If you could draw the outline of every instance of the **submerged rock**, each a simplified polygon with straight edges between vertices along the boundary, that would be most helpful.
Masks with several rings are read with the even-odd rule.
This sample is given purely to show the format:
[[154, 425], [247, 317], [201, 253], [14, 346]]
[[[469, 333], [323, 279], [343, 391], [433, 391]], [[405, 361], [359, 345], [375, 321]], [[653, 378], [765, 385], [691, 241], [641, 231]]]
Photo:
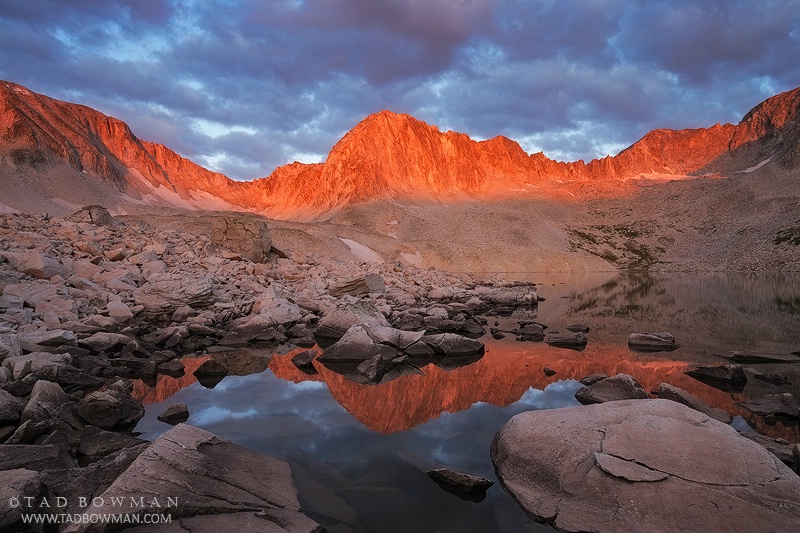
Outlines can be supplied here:
[[533, 411], [514, 416], [495, 436], [491, 449], [492, 459], [501, 482], [530, 517], [565, 531], [757, 531], [771, 527], [783, 530], [800, 530], [800, 477], [760, 446], [738, 435], [734, 429], [676, 402], [664, 400], [635, 400], [580, 407]]
[[458, 472], [445, 468], [439, 468], [427, 472], [427, 475], [446, 491], [468, 501], [479, 502], [485, 499], [487, 490], [495, 483], [491, 480], [478, 476]]
[[793, 382], [783, 374], [773, 373], [764, 374], [762, 373], [753, 373], [753, 378], [757, 379], [764, 382], [779, 386], [782, 385], [790, 384]]
[[727, 354], [712, 354], [718, 357], [728, 360], [735, 363], [749, 364], [770, 363], [800, 363], [800, 356], [796, 353], [778, 353], [756, 352], [749, 352], [735, 351]]

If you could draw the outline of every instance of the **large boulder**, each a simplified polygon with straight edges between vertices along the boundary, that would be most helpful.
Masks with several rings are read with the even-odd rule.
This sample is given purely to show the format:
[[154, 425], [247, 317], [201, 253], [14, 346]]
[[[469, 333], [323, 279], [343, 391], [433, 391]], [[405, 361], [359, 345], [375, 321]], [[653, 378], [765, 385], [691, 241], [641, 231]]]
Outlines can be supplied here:
[[326, 349], [317, 359], [322, 362], [343, 361], [367, 361], [378, 355], [381, 359], [390, 360], [398, 355], [397, 350], [388, 345], [377, 343], [370, 334], [366, 326], [360, 325], [354, 325], [348, 329], [344, 336], [331, 346]]
[[491, 448], [492, 459], [501, 482], [530, 517], [565, 531], [718, 531], [735, 532], [800, 530], [800, 478], [774, 456], [755, 443], [740, 436], [733, 428], [676, 402], [664, 400], [631, 400], [580, 407], [525, 412], [512, 418], [496, 435]]
[[[101, 494], [84, 511], [84, 515], [116, 515], [153, 513], [170, 514], [177, 531], [263, 531], [309, 533], [322, 531], [321, 527], [301, 513], [290, 467], [287, 463], [238, 446], [203, 430], [181, 423], [161, 436], [148, 448]], [[93, 523], [77, 521], [66, 532], [101, 532], [113, 530], [114, 524]], [[144, 506], [135, 504], [143, 497], [148, 504]], [[152, 506], [153, 499], [157, 500], [159, 507]]]
[[421, 338], [421, 342], [431, 348], [435, 355], [444, 356], [461, 356], [482, 355], [484, 352], [484, 344], [480, 341], [452, 333], [443, 333], [434, 335], [426, 335]]
[[575, 394], [575, 398], [584, 405], [614, 401], [649, 398], [648, 394], [641, 386], [636, 379], [629, 375], [621, 373], [614, 376], [599, 380], [578, 390]]
[[173, 215], [149, 213], [145, 219], [147, 223], [161, 228], [189, 234], [206, 236], [212, 240], [214, 245], [211, 251], [230, 257], [225, 251], [219, 250], [219, 246], [225, 247], [240, 257], [254, 262], [263, 263], [268, 261], [272, 243], [270, 233], [266, 222], [257, 216], [243, 213], [225, 213], [213, 214], [206, 212], [189, 211], [178, 215]]
[[239, 254], [243, 257], [257, 263], [268, 262], [271, 245], [271, 236], [267, 224], [263, 221], [247, 216], [219, 216], [215, 217], [209, 216], [207, 222], [210, 227], [209, 235], [211, 239], [223, 246]]
[[74, 429], [82, 429], [84, 425], [83, 421], [76, 415], [74, 402], [70, 401], [69, 397], [57, 383], [38, 379], [33, 386], [30, 398], [21, 414], [21, 422], [30, 421], [34, 423], [45, 422], [49, 424], [57, 420], [65, 422]]
[[72, 222], [79, 223], [86, 223], [101, 226], [106, 226], [114, 223], [114, 219], [107, 209], [98, 205], [90, 205], [79, 209], [70, 215], [66, 219]]
[[89, 394], [82, 400], [76, 404], [76, 411], [80, 417], [93, 426], [108, 430], [131, 427], [144, 416], [144, 409], [141, 403], [132, 396], [129, 385], [122, 379], [110, 385], [107, 389], [93, 392]]
[[368, 300], [357, 300], [350, 302], [343, 302], [337, 307], [326, 311], [319, 323], [315, 336], [322, 342], [328, 342], [338, 340], [353, 326], [357, 324], [371, 326], [378, 326], [391, 327], [391, 325], [373, 303]]

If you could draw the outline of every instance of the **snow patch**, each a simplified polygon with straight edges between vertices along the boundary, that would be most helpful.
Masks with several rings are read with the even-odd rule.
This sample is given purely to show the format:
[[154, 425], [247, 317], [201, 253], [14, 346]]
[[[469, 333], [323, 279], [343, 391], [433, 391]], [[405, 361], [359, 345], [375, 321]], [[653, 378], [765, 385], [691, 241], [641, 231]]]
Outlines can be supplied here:
[[737, 173], [750, 173], [760, 168], [766, 164], [771, 161], [772, 157], [769, 158], [764, 160], [754, 166], [752, 166], [740, 171], [737, 171]]
[[411, 265], [418, 268], [422, 268], [424, 260], [422, 255], [418, 250], [413, 254], [406, 252], [400, 252], [401, 257]]
[[378, 263], [384, 263], [383, 259], [379, 253], [364, 245], [355, 241], [340, 237], [339, 238], [349, 249], [352, 254], [358, 259], [363, 262]]
[[149, 205], [162, 201], [178, 207], [195, 210], [245, 211], [253, 211], [253, 209], [248, 209], [228, 202], [210, 193], [203, 191], [189, 191], [189, 198], [183, 198], [176, 192], [160, 184], [156, 186], [149, 181], [136, 169], [128, 169], [131, 173], [142, 185], [148, 189], [151, 193], [142, 193], [142, 201], [137, 201], [129, 197], [133, 202], [139, 204], [143, 203]]

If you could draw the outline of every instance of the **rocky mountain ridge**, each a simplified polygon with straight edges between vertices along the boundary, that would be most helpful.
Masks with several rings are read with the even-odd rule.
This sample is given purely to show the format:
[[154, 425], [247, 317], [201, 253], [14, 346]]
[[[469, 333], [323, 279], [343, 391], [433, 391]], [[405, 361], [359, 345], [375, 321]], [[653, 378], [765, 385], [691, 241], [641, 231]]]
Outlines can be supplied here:
[[[33, 188], [43, 197], [73, 208], [80, 204], [78, 197], [66, 200], [51, 171], [64, 167], [107, 186], [106, 192], [115, 205], [127, 203], [162, 203], [195, 209], [250, 210], [275, 218], [310, 220], [353, 204], [380, 198], [432, 199], [445, 202], [471, 198], [558, 197], [564, 191], [581, 196], [616, 195], [629, 190], [628, 181], [650, 177], [662, 179], [691, 175], [746, 170], [736, 167], [737, 156], [774, 158], [771, 163], [791, 169], [798, 165], [800, 88], [767, 99], [747, 113], [740, 123], [685, 130], [655, 130], [615, 156], [584, 162], [557, 162], [540, 153], [527, 155], [517, 143], [503, 136], [476, 142], [464, 134], [440, 130], [410, 116], [383, 111], [369, 116], [347, 133], [332, 149], [325, 163], [311, 164], [294, 163], [277, 168], [270, 176], [240, 183], [188, 161], [165, 146], [139, 140], [125, 123], [84, 106], [58, 101], [10, 82], [0, 82], [0, 166], [4, 181]], [[9, 193], [4, 201], [7, 210], [18, 209]], [[48, 189], [35, 176], [49, 171]], [[727, 166], [716, 164], [723, 159]]]

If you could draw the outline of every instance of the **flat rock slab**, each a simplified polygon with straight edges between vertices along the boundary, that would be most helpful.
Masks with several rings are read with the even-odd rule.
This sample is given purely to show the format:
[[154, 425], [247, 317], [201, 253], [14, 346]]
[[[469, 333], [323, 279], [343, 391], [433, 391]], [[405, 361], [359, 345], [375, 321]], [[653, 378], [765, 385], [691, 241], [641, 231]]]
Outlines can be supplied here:
[[782, 394], [772, 394], [750, 400], [739, 404], [748, 410], [758, 415], [766, 417], [771, 415], [779, 418], [794, 419], [800, 419], [800, 400], [791, 393], [784, 393]]
[[55, 445], [5, 445], [0, 446], [0, 471], [15, 469], [24, 469], [36, 471], [71, 467], [75, 464], [66, 451]]
[[735, 532], [800, 530], [800, 478], [778, 459], [756, 443], [742, 437], [731, 427], [676, 402], [665, 400], [629, 400], [579, 407], [526, 412], [512, 418], [496, 435], [491, 450], [493, 462], [502, 484], [533, 519], [551, 524], [562, 531], [718, 531]]
[[[290, 468], [286, 462], [243, 448], [203, 430], [184, 424], [180, 424], [161, 436], [128, 467], [101, 495], [102, 499], [84, 510], [84, 514], [170, 513], [174, 522], [188, 520], [197, 531], [235, 531], [227, 528], [236, 524], [251, 523], [254, 518], [263, 528], [250, 530], [285, 532], [309, 532], [322, 531], [321, 527], [301, 513]], [[74, 523], [66, 532], [111, 531], [112, 524], [86, 524]], [[140, 498], [149, 503], [156, 497], [161, 508], [136, 505]]]
[[771, 363], [800, 363], [800, 356], [795, 353], [779, 353], [757, 352], [749, 352], [736, 351], [726, 354], [715, 353], [714, 356], [736, 363], [750, 364]]
[[685, 374], [698, 380], [721, 389], [720, 385], [726, 385], [730, 387], [743, 387], [747, 381], [747, 376], [742, 366], [738, 364], [725, 365], [709, 367], [698, 367], [684, 372]]
[[659, 332], [657, 333], [630, 333], [628, 340], [628, 345], [631, 350], [641, 352], [655, 352], [676, 350], [679, 346], [671, 333], [665, 332]]

